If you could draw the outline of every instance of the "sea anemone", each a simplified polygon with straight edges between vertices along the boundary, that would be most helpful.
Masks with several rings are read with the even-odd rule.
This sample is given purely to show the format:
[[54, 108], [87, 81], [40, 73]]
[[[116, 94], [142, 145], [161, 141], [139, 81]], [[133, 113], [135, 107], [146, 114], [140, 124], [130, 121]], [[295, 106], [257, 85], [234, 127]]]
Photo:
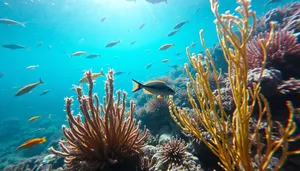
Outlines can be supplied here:
[[158, 147], [158, 148], [157, 152], [153, 156], [151, 160], [151, 168], [148, 170], [155, 170], [153, 171], [162, 170], [168, 170], [166, 171], [173, 170], [198, 170], [200, 169], [200, 165], [198, 165], [198, 159], [192, 155], [192, 154], [187, 151], [187, 147], [185, 143], [182, 139], [178, 139], [173, 137], [170, 141], [163, 145]]
[[50, 150], [53, 154], [60, 156], [65, 157], [66, 170], [95, 170], [113, 168], [121, 165], [122, 166], [137, 168], [139, 158], [143, 148], [148, 134], [148, 130], [144, 129], [143, 133], [140, 129], [140, 121], [137, 125], [133, 115], [135, 107], [132, 100], [130, 103], [130, 108], [128, 112], [126, 109], [126, 93], [123, 91], [121, 99], [121, 92], [117, 90], [117, 97], [116, 102], [114, 97], [113, 70], [109, 70], [107, 76], [107, 80], [105, 84], [106, 95], [104, 98], [104, 103], [100, 104], [97, 94], [92, 95], [93, 86], [92, 75], [90, 71], [86, 72], [85, 75], [88, 79], [89, 87], [88, 95], [83, 95], [82, 88], [80, 87], [76, 87], [77, 95], [84, 121], [82, 119], [81, 115], [73, 116], [71, 110], [72, 98], [65, 98], [66, 104], [66, 111], [70, 128], [64, 126], [62, 127], [66, 140], [67, 141], [60, 141], [59, 145], [62, 151], [58, 151], [51, 147]]

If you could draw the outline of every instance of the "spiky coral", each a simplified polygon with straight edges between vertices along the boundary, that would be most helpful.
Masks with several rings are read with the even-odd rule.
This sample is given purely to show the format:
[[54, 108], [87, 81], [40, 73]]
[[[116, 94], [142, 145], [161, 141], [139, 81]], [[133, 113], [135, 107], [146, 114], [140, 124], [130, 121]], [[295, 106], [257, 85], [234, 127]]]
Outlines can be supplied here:
[[153, 171], [162, 170], [172, 171], [179, 170], [195, 170], [201, 168], [197, 163], [198, 159], [188, 152], [187, 153], [186, 147], [187, 149], [185, 142], [181, 139], [177, 139], [173, 137], [170, 141], [163, 145], [159, 147], [158, 151], [155, 154], [152, 158], [151, 164], [149, 164], [153, 166], [148, 170], [155, 170]]
[[263, 66], [264, 54], [264, 48], [259, 41], [263, 40], [265, 45], [269, 39], [271, 38], [271, 41], [267, 49], [267, 54], [266, 67], [273, 67], [277, 64], [283, 63], [285, 55], [292, 55], [290, 56], [299, 55], [300, 53], [300, 44], [298, 44], [296, 40], [296, 36], [290, 32], [284, 30], [280, 30], [275, 33], [273, 37], [271, 37], [270, 37], [270, 33], [266, 32], [265, 33], [261, 33], [253, 39], [247, 44], [247, 58], [249, 70], [254, 68]]
[[[218, 4], [217, 0], [211, 0], [211, 4], [212, 10], [216, 18], [216, 23], [218, 35], [228, 66], [229, 78], [232, 95], [236, 107], [230, 118], [224, 110], [221, 96], [217, 98], [210, 87], [208, 73], [212, 70], [216, 83], [218, 94], [221, 95], [221, 91], [216, 68], [211, 53], [205, 46], [202, 31], [200, 31], [200, 39], [208, 56], [205, 60], [208, 65], [204, 66], [202, 55], [191, 55], [187, 47], [187, 55], [192, 65], [197, 71], [195, 75], [192, 75], [186, 63], [185, 65], [190, 81], [187, 85], [187, 90], [191, 104], [201, 125], [212, 137], [210, 141], [206, 140], [195, 120], [191, 119], [187, 113], [187, 109], [181, 109], [175, 106], [174, 101], [170, 107], [170, 112], [175, 122], [179, 125], [182, 130], [189, 132], [202, 141], [220, 160], [219, 165], [225, 170], [231, 171], [238, 170], [245, 170], [249, 171], [258, 170], [266, 170], [270, 164], [272, 158], [275, 152], [281, 149], [281, 155], [277, 164], [273, 170], [278, 170], [283, 164], [288, 155], [293, 154], [299, 154], [300, 151], [289, 151], [289, 142], [299, 140], [300, 136], [292, 137], [296, 129], [296, 125], [293, 121], [294, 111], [290, 103], [288, 103], [289, 111], [289, 118], [285, 127], [277, 122], [279, 128], [280, 138], [277, 140], [272, 139], [272, 130], [273, 124], [269, 107], [266, 99], [260, 93], [260, 85], [262, 74], [256, 84], [252, 85], [252, 89], [248, 88], [248, 68], [246, 56], [246, 46], [251, 37], [255, 27], [256, 21], [256, 14], [249, 9], [251, 5], [249, 0], [237, 0], [239, 6], [236, 10], [241, 17], [226, 12], [225, 14], [220, 15], [218, 11]], [[261, 138], [258, 132], [262, 121], [263, 116], [267, 118], [266, 139], [266, 144], [261, 144]], [[262, 72], [264, 71], [264, 65], [267, 55], [267, 49], [270, 44], [271, 38], [266, 41], [259, 41], [263, 52]], [[250, 131], [251, 126], [249, 122], [255, 106], [258, 106], [258, 118], [252, 134]], [[272, 23], [270, 37], [273, 37], [274, 27]], [[255, 167], [252, 159], [255, 156], [257, 162]], [[254, 141], [258, 142], [253, 153]], [[195, 93], [195, 98], [191, 94], [192, 89]], [[227, 132], [232, 132], [230, 137]], [[238, 34], [234, 29], [238, 29]], [[216, 111], [220, 108], [220, 112]]]
[[144, 133], [140, 131], [140, 121], [136, 126], [136, 121], [133, 116], [135, 106], [131, 100], [130, 105], [130, 110], [126, 112], [126, 94], [124, 91], [121, 99], [121, 92], [117, 90], [117, 97], [116, 102], [114, 97], [113, 70], [110, 70], [107, 75], [107, 80], [105, 84], [106, 96], [104, 99], [104, 104], [99, 104], [98, 96], [92, 94], [93, 88], [93, 83], [91, 73], [90, 71], [85, 73], [88, 80], [89, 86], [88, 95], [83, 95], [82, 88], [80, 87], [76, 87], [77, 95], [84, 121], [80, 115], [74, 116], [72, 115], [71, 106], [73, 99], [71, 98], [65, 98], [66, 104], [66, 111], [70, 128], [64, 126], [62, 127], [66, 140], [59, 143], [62, 151], [58, 151], [51, 147], [50, 151], [56, 155], [65, 157], [66, 169], [69, 170], [95, 170], [104, 168], [111, 165], [120, 164], [128, 159], [136, 159], [142, 150], [149, 130], [144, 129]]

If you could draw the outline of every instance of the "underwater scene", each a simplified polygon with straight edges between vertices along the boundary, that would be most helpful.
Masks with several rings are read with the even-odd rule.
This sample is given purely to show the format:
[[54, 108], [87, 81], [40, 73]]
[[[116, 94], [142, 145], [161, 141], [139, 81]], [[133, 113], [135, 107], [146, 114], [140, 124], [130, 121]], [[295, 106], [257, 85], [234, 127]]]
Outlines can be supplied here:
[[300, 1], [292, 0], [39, 0], [0, 0], [0, 163], [0, 171], [173, 171], [264, 171], [269, 170], [300, 171], [300, 110]]

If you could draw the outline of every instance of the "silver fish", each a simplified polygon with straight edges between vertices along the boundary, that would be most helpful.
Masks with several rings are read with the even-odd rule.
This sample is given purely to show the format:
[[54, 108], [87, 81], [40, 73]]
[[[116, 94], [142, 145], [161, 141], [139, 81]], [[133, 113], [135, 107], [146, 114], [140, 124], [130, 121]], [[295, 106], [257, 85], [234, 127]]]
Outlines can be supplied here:
[[86, 58], [90, 59], [100, 57], [102, 56], [99, 54], [91, 54], [85, 57]]
[[20, 25], [24, 27], [25, 27], [25, 23], [23, 22], [19, 22], [14, 20], [8, 19], [0, 19], [0, 23], [5, 24], [11, 25], [10, 24], [16, 25]]
[[6, 45], [1, 45], [2, 47], [7, 48], [12, 50], [21, 49], [29, 49], [29, 47], [21, 46], [23, 45], [13, 44], [4, 44]]
[[153, 64], [154, 63], [152, 63], [148, 64], [145, 68], [147, 69], [150, 68]]
[[130, 45], [132, 45], [136, 43], [136, 40], [135, 40], [131, 42]]
[[165, 2], [167, 5], [168, 1], [168, 0], [145, 0], [150, 3], [155, 4], [163, 2]]
[[160, 47], [159, 50], [166, 50], [173, 46], [174, 46], [174, 42], [173, 44], [165, 44]]
[[45, 95], [53, 90], [51, 89], [49, 89], [44, 91], [39, 95], [41, 96]]
[[105, 47], [112, 47], [122, 42], [119, 40], [117, 41], [113, 41], [108, 43]]
[[107, 18], [107, 16], [103, 16], [105, 17], [102, 17], [101, 22], [104, 22]]
[[177, 29], [172, 31], [168, 34], [168, 37], [175, 35], [179, 30]]
[[73, 54], [69, 54], [70, 57], [79, 56], [83, 55], [88, 53], [89, 52], [82, 51], [79, 51], [75, 52]]
[[16, 94], [14, 95], [16, 96], [20, 96], [28, 93], [32, 90], [37, 86], [40, 84], [44, 84], [44, 83], [40, 78], [39, 81], [36, 83], [30, 84], [25, 86], [18, 90]]
[[187, 21], [183, 21], [178, 23], [174, 26], [174, 29], [179, 29], [180, 28], [188, 22], [188, 20], [185, 20]]
[[139, 30], [143, 29], [145, 25], [144, 22], [141, 26], [140, 24]]

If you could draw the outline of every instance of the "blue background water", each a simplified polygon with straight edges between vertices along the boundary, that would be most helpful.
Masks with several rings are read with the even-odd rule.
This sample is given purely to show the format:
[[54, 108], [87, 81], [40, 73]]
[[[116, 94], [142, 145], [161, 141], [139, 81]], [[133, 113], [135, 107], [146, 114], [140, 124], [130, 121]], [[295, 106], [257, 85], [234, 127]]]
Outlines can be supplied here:
[[[153, 5], [143, 0], [139, 0], [135, 3], [123, 0], [36, 0], [32, 2], [28, 0], [0, 0], [0, 18], [7, 18], [26, 23], [26, 27], [11, 25], [0, 24], [0, 45], [14, 43], [29, 46], [30, 50], [13, 50], [0, 48], [0, 72], [4, 72], [4, 76], [0, 80], [0, 119], [4, 120], [11, 117], [17, 118], [26, 124], [28, 119], [35, 115], [40, 115], [46, 118], [51, 113], [56, 122], [51, 124], [58, 125], [65, 121], [64, 104], [64, 96], [75, 96], [75, 92], [70, 90], [73, 84], [77, 84], [82, 75], [82, 71], [92, 68], [94, 72], [98, 72], [102, 67], [106, 73], [108, 68], [127, 73], [116, 77], [116, 88], [125, 89], [131, 96], [131, 78], [144, 82], [152, 78], [165, 75], [170, 69], [169, 65], [175, 64], [182, 66], [187, 60], [184, 49], [193, 42], [197, 44], [191, 51], [196, 52], [203, 50], [199, 41], [199, 30], [204, 28], [207, 47], [209, 47], [218, 42], [213, 22], [214, 18], [208, 0], [169, 0], [168, 4], [162, 3]], [[40, 85], [29, 94], [18, 97], [13, 96], [19, 88], [25, 85], [37, 82], [40, 77], [46, 84]], [[259, 16], [279, 4], [274, 4], [265, 7], [261, 0], [252, 0], [252, 8]], [[87, 59], [83, 57], [75, 57], [71, 58], [67, 55], [77, 51], [85, 51], [102, 54], [100, 58], [92, 59]], [[233, 11], [236, 7], [236, 0], [220, 0], [220, 13], [229, 10]], [[181, 28], [179, 32], [172, 37], [167, 36], [176, 23], [189, 19], [189, 22]], [[95, 90], [102, 98], [104, 76], [96, 80]], [[166, 51], [158, 51], [159, 47], [166, 43], [175, 43], [175, 46]], [[121, 39], [121, 43], [111, 48], [105, 48], [106, 43]], [[54, 89], [50, 93], [44, 96], [38, 96], [45, 89]], [[40, 65], [36, 70], [25, 70], [28, 65]], [[171, 59], [169, 63], [160, 63], [165, 58]], [[145, 69], [146, 64], [154, 63], [151, 68]], [[145, 22], [145, 27], [139, 31], [139, 26]], [[101, 23], [101, 17], [108, 16], [105, 21]], [[39, 41], [43, 42], [43, 46], [37, 47]], [[129, 45], [133, 40], [137, 40], [134, 45]], [[183, 56], [175, 56], [179, 51]], [[197, 8], [201, 9], [195, 14], [194, 12]], [[147, 54], [146, 49], [152, 50]], [[47, 47], [51, 45], [51, 50]], [[131, 71], [131, 75], [126, 74]], [[3, 3], [7, 2], [8, 6]]]

